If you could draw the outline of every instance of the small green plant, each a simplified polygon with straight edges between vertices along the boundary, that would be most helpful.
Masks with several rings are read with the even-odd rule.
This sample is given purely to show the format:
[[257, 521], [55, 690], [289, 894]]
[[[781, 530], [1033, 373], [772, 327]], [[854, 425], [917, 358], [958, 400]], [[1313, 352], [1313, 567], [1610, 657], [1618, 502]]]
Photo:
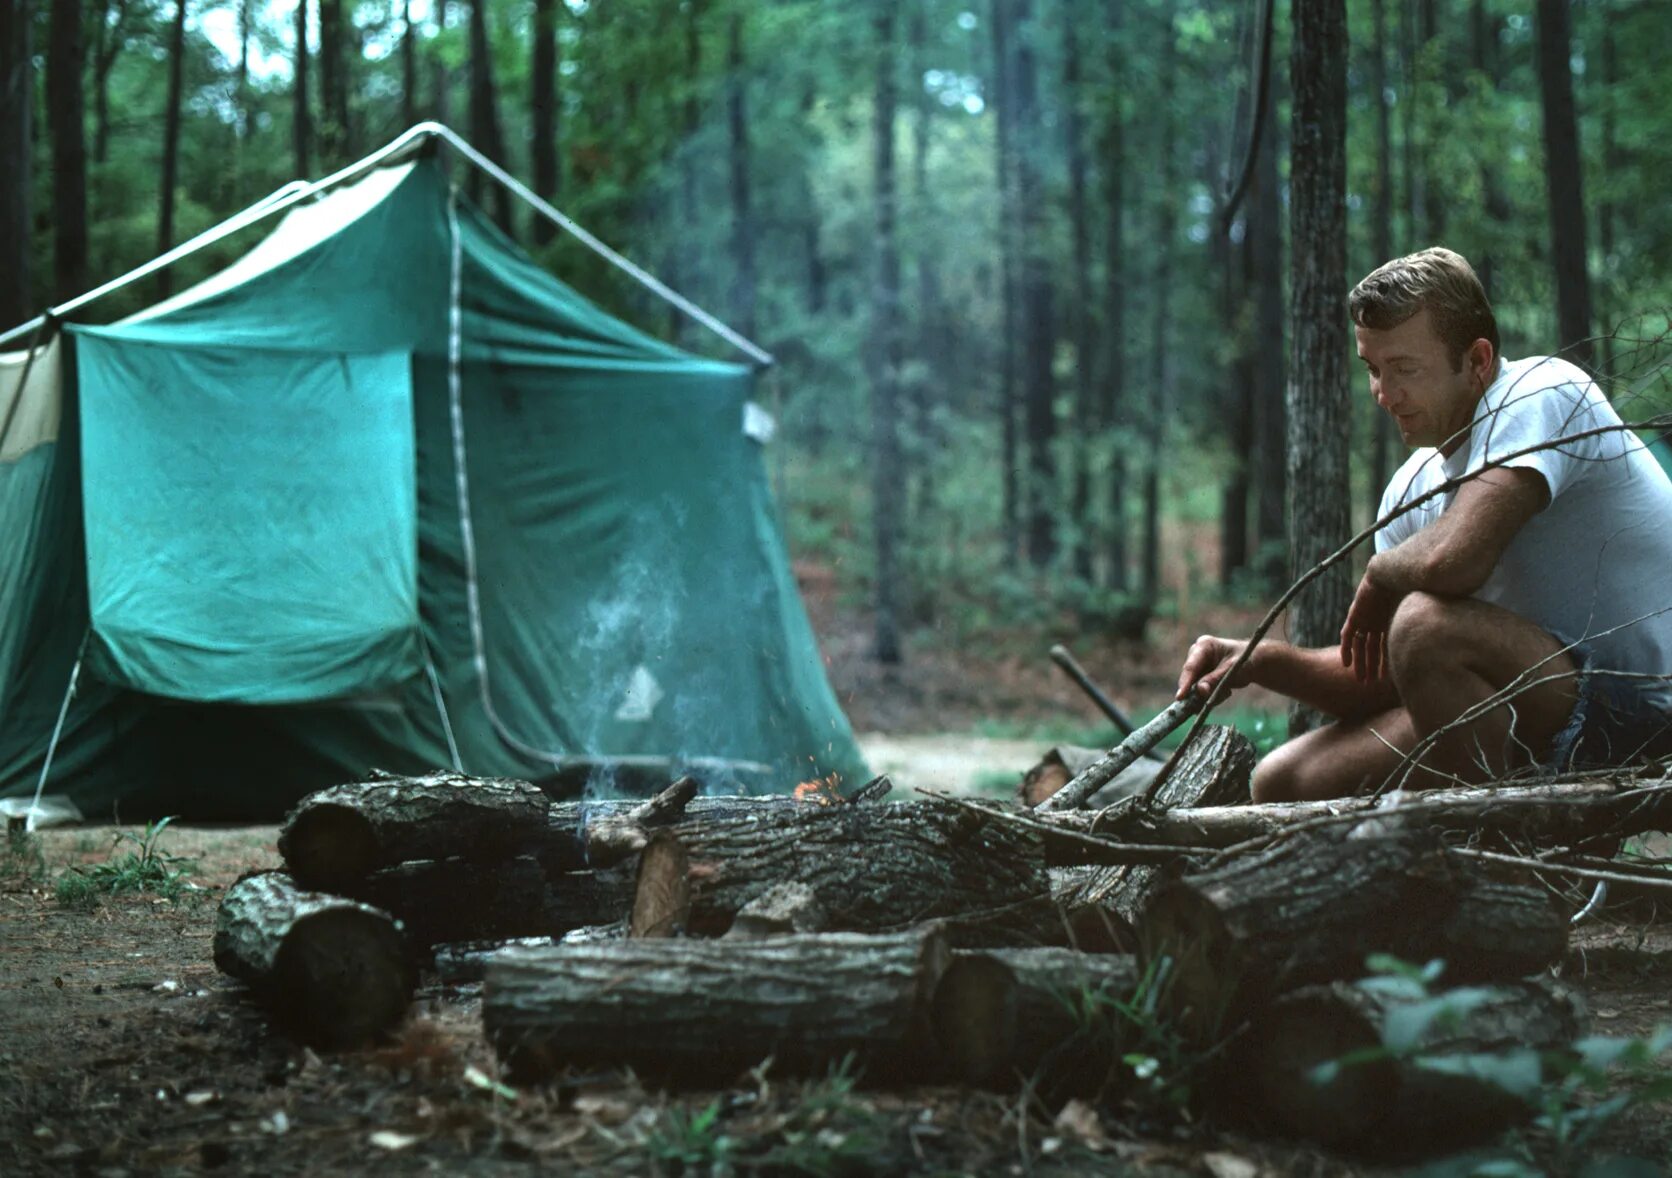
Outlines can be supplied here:
[[46, 873], [46, 864], [40, 838], [20, 823], [16, 825], [8, 824], [4, 858], [0, 862], [0, 880], [26, 887], [42, 879]]
[[680, 1171], [688, 1168], [701, 1172], [722, 1168], [730, 1164], [736, 1143], [720, 1126], [721, 1100], [717, 1098], [700, 1110], [691, 1112], [677, 1105], [669, 1106], [647, 1132], [644, 1145], [649, 1155], [664, 1166]]
[[188, 878], [197, 865], [193, 860], [164, 852], [157, 845], [173, 818], [167, 817], [145, 826], [142, 833], [120, 831], [112, 844], [113, 851], [130, 842], [136, 848], [111, 857], [108, 861], [85, 868], [70, 868], [59, 879], [54, 893], [60, 902], [73, 907], [90, 907], [103, 896], [130, 893], [151, 893], [170, 899], [176, 898], [189, 887]]

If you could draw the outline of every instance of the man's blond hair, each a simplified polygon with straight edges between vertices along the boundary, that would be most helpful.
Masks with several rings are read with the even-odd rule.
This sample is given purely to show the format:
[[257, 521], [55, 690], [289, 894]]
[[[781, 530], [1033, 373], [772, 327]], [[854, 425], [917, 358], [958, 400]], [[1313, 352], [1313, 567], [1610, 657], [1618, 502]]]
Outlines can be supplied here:
[[1500, 356], [1499, 335], [1495, 317], [1481, 282], [1467, 260], [1449, 249], [1434, 247], [1387, 262], [1360, 281], [1349, 296], [1349, 310], [1354, 323], [1373, 330], [1388, 330], [1405, 322], [1427, 307], [1437, 334], [1447, 348], [1454, 371], [1460, 370], [1466, 352], [1475, 339], [1486, 339], [1492, 346], [1494, 361]]

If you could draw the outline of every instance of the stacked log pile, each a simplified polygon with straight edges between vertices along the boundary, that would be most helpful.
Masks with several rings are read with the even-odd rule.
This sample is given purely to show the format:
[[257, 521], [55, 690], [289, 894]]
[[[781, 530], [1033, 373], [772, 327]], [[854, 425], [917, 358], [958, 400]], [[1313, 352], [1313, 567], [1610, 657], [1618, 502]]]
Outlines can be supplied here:
[[[340, 786], [303, 800], [279, 839], [287, 870], [241, 881], [223, 901], [215, 960], [273, 1003], [286, 1027], [332, 1046], [367, 1039], [399, 1021], [420, 966], [452, 979], [482, 978], [484, 1032], [515, 1079], [538, 1082], [572, 1067], [624, 1066], [669, 1083], [725, 1083], [769, 1056], [781, 1071], [818, 1072], [851, 1055], [872, 1083], [950, 1081], [999, 1086], [1047, 1075], [1038, 1091], [1106, 1093], [1138, 1029], [1216, 1063], [1200, 1089], [1221, 1113], [1337, 1145], [1468, 1136], [1454, 1111], [1469, 1100], [1484, 1111], [1473, 1123], [1491, 1131], [1532, 1111], [1465, 1068], [1428, 1065], [1514, 1044], [1557, 1047], [1577, 1035], [1581, 1014], [1574, 996], [1539, 978], [1565, 951], [1569, 913], [1531, 875], [1459, 852], [1448, 830], [1583, 838], [1669, 826], [1666, 794], [1597, 783], [1282, 807], [1249, 805], [1252, 747], [1232, 730], [1212, 727], [1130, 796], [1100, 811], [1046, 806], [1032, 774], [1030, 805], [998, 806], [951, 798], [884, 802], [885, 779], [845, 799], [829, 789], [801, 798], [698, 797], [698, 783], [682, 778], [648, 802], [554, 802], [530, 784], [441, 774]], [[1398, 994], [1366, 974], [1371, 954], [1445, 963], [1444, 991]], [[1412, 1038], [1409, 1006], [1453, 1000], [1468, 1017]], [[1346, 1055], [1371, 1062], [1330, 1068]]]

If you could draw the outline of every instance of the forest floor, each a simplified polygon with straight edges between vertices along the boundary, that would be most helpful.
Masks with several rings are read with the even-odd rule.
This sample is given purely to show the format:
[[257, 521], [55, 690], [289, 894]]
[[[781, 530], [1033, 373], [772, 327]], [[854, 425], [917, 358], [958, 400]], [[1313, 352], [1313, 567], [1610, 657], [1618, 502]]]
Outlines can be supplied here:
[[[1160, 1122], [1140, 1109], [1047, 1108], [1018, 1094], [941, 1088], [873, 1092], [841, 1074], [801, 1083], [759, 1071], [724, 1091], [671, 1094], [646, 1090], [624, 1073], [573, 1075], [550, 1089], [510, 1090], [497, 1083], [493, 1056], [481, 1035], [479, 987], [426, 985], [405, 1025], [389, 1042], [363, 1051], [320, 1055], [284, 1040], [210, 958], [217, 897], [245, 870], [278, 865], [275, 826], [168, 829], [159, 849], [190, 860], [190, 888], [171, 900], [143, 893], [106, 896], [85, 907], [60, 901], [53, 884], [68, 869], [109, 861], [116, 828], [51, 830], [0, 849], [0, 1174], [126, 1174], [523, 1173], [540, 1166], [576, 1173], [1067, 1174], [1087, 1172], [1234, 1178], [1396, 1174], [1301, 1146], [1266, 1143], [1199, 1125]], [[979, 722], [1047, 726], [1066, 715], [1095, 726], [1089, 706], [1043, 657], [1052, 635], [1018, 639], [1007, 652], [916, 651], [906, 667], [884, 673], [864, 658], [863, 618], [822, 618], [833, 679], [860, 730], [881, 733], [872, 757], [899, 756], [903, 785], [929, 771], [917, 751], [945, 757], [962, 742], [982, 770], [1037, 743], [1001, 741], [985, 747], [968, 735]], [[1599, 1034], [1644, 1035], [1672, 1020], [1672, 924], [1647, 911], [1618, 909], [1580, 928], [1561, 971], [1585, 989]], [[1135, 709], [1164, 703], [1178, 656], [1196, 629], [1248, 621], [1197, 617], [1143, 649], [1087, 642], [1081, 659]], [[1520, 1142], [1538, 1172], [1578, 1173], [1577, 1164], [1607, 1151], [1657, 1160], [1635, 1174], [1667, 1173], [1656, 1163], [1672, 1157], [1672, 1116], [1652, 1105], [1626, 1111], [1580, 1157], [1560, 1158], [1551, 1134], [1532, 1130]]]

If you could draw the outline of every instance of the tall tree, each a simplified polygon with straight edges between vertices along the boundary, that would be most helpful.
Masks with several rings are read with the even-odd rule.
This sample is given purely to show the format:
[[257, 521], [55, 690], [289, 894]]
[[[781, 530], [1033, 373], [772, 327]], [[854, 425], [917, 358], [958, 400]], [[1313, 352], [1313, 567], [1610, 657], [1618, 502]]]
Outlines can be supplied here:
[[[176, 0], [174, 20], [171, 28], [169, 48], [169, 78], [165, 114], [156, 250], [159, 255], [174, 245], [174, 217], [179, 159], [179, 147], [182, 111], [187, 0]], [[156, 274], [159, 293], [166, 297], [172, 286], [172, 272], [165, 268]]]
[[875, 36], [874, 159], [873, 174], [875, 217], [876, 267], [871, 313], [869, 352], [872, 424], [872, 501], [875, 553], [876, 659], [885, 664], [899, 663], [901, 655], [898, 627], [898, 552], [904, 484], [900, 439], [899, 378], [902, 358], [901, 271], [896, 232], [895, 121], [897, 102], [895, 0], [872, 0]]
[[254, 33], [253, 25], [255, 0], [239, 0], [238, 17], [239, 57], [237, 70], [236, 95], [238, 138], [242, 140], [249, 138], [252, 127], [252, 109], [249, 90], [249, 77], [250, 44]]
[[115, 62], [127, 43], [131, 6], [128, 0], [116, 0], [96, 6], [92, 57], [94, 116], [94, 162], [101, 164], [107, 162], [110, 134], [109, 83]]
[[1113, 83], [1105, 92], [1100, 142], [1105, 220], [1104, 234], [1103, 347], [1100, 366], [1101, 388], [1099, 423], [1103, 445], [1111, 445], [1104, 505], [1107, 526], [1104, 584], [1119, 591], [1127, 588], [1126, 459], [1113, 437], [1124, 411], [1126, 351], [1126, 279], [1124, 228], [1125, 119], [1123, 73], [1127, 60], [1121, 38], [1126, 0], [1107, 0], [1106, 37], [1108, 66]]
[[934, 496], [935, 413], [938, 367], [933, 361], [945, 354], [941, 341], [941, 306], [939, 260], [935, 250], [927, 246], [929, 228], [935, 223], [935, 200], [929, 177], [930, 143], [935, 101], [923, 79], [928, 68], [927, 47], [927, 11], [935, 0], [913, 0], [908, 30], [911, 90], [915, 117], [912, 126], [912, 208], [920, 248], [916, 250], [917, 312], [914, 326], [917, 355], [932, 362], [920, 366], [911, 387], [914, 449], [910, 466], [916, 485], [910, 500], [917, 519], [929, 512]]
[[29, 318], [35, 311], [30, 243], [32, 192], [31, 130], [34, 84], [32, 59], [31, 14], [29, 0], [0, 0], [0, 172], [12, 179], [0, 185], [0, 278], [0, 329], [9, 328]]
[[292, 103], [293, 131], [293, 148], [296, 176], [307, 177], [310, 173], [312, 126], [308, 95], [309, 52], [308, 41], [308, 0], [298, 0], [294, 23], [294, 53]]
[[[755, 335], [757, 284], [755, 246], [756, 233], [752, 204], [749, 127], [744, 45], [744, 11], [734, 8], [727, 21], [727, 105], [729, 184], [732, 208], [731, 247], [733, 266], [732, 312], [738, 328], [746, 337]], [[888, 36], [893, 37], [892, 24]]]
[[1081, 14], [1073, 0], [1064, 0], [1062, 11], [1063, 40], [1064, 130], [1067, 160], [1073, 301], [1071, 316], [1076, 365], [1074, 427], [1075, 449], [1070, 515], [1074, 522], [1072, 564], [1077, 576], [1089, 582], [1093, 575], [1091, 536], [1085, 524], [1090, 518], [1093, 447], [1098, 412], [1092, 315], [1090, 215], [1088, 193], [1088, 168], [1085, 138], [1083, 61], [1079, 33]]
[[[697, 167], [698, 161], [697, 139], [701, 126], [701, 87], [702, 83], [701, 18], [703, 0], [685, 0], [684, 40], [685, 64], [683, 111], [683, 142], [680, 149], [680, 199], [682, 219], [687, 227], [699, 225], [700, 202]], [[689, 231], [682, 235], [683, 248], [680, 252], [680, 276], [688, 295], [699, 300], [702, 293], [700, 278], [700, 248], [695, 233]], [[694, 325], [685, 317], [677, 314], [672, 328], [675, 338], [683, 339]], [[816, 444], [821, 438], [816, 430], [812, 437]]]
[[1548, 204], [1557, 299], [1558, 334], [1565, 356], [1589, 367], [1594, 361], [1591, 333], [1592, 314], [1590, 290], [1586, 265], [1586, 223], [1582, 190], [1582, 166], [1571, 73], [1571, 45], [1568, 0], [1538, 0], [1536, 13], [1539, 72], [1542, 101]]
[[403, 126], [408, 128], [419, 122], [417, 84], [417, 41], [411, 15], [411, 0], [400, 0], [402, 37], [400, 42], [402, 119]]
[[329, 166], [342, 161], [347, 141], [347, 23], [344, 18], [342, 0], [317, 0], [319, 21], [319, 99], [320, 103], [319, 150]]
[[1176, 89], [1176, 35], [1170, 10], [1163, 19], [1157, 69], [1160, 75], [1158, 141], [1160, 155], [1157, 193], [1156, 256], [1149, 387], [1143, 418], [1145, 449], [1140, 591], [1146, 606], [1152, 609], [1160, 595], [1160, 471], [1164, 433], [1164, 414], [1171, 392], [1170, 306], [1174, 238], [1176, 231], [1176, 161], [1174, 96]]
[[53, 0], [50, 17], [46, 83], [49, 128], [52, 138], [54, 254], [54, 302], [64, 302], [88, 289], [87, 169], [82, 88], [83, 48], [82, 7], [78, 0]]
[[[470, 55], [470, 86], [469, 119], [474, 147], [503, 167], [506, 156], [497, 105], [497, 97], [493, 71], [492, 48], [487, 21], [487, 0], [472, 0], [469, 17]], [[509, 193], [504, 186], [495, 182], [490, 187], [494, 220], [508, 234], [512, 228], [512, 213]], [[469, 190], [473, 200], [481, 202], [485, 178], [480, 169], [472, 168], [469, 178]]]
[[[1347, 355], [1345, 177], [1347, 31], [1344, 0], [1294, 0], [1292, 11], [1291, 103], [1291, 319], [1294, 335], [1288, 399], [1287, 477], [1291, 575], [1298, 576], [1346, 541], [1349, 527], [1348, 490], [1349, 393], [1345, 359]], [[1290, 639], [1306, 646], [1327, 646], [1337, 637], [1353, 588], [1344, 563], [1312, 583], [1289, 607]], [[1310, 729], [1316, 717], [1295, 710], [1291, 715], [1291, 734]]]
[[[558, 0], [535, 0], [532, 57], [530, 72], [530, 109], [532, 124], [531, 154], [534, 192], [549, 201], [556, 202], [560, 183], [557, 84], [559, 53], [556, 27]], [[543, 216], [534, 219], [534, 239], [540, 243], [550, 242], [558, 228]]]
[[995, 124], [995, 171], [999, 208], [1000, 298], [1001, 304], [999, 349], [998, 404], [1001, 424], [1002, 518], [1006, 553], [1014, 553], [1019, 546], [1021, 509], [1017, 419], [1016, 340], [1018, 324], [1018, 247], [1013, 86], [1014, 58], [1014, 0], [990, 0], [990, 20], [992, 36], [992, 79], [990, 102]]
[[[431, 118], [444, 124], [451, 123], [451, 106], [452, 72], [444, 54], [433, 52], [430, 56]], [[437, 0], [435, 7], [435, 18], [438, 34], [445, 34], [449, 24], [450, 0]]]
[[[1373, 0], [1371, 7], [1370, 81], [1376, 110], [1376, 165], [1373, 216], [1373, 265], [1379, 266], [1393, 258], [1392, 229], [1392, 143], [1386, 60], [1384, 0]], [[1376, 512], [1389, 477], [1389, 453], [1392, 444], [1389, 415], [1377, 411], [1372, 429], [1371, 476], [1368, 488], [1371, 512]]]
[[1054, 398], [1053, 354], [1055, 345], [1049, 248], [1044, 212], [1043, 124], [1038, 84], [1038, 54], [1030, 0], [1013, 0], [1017, 34], [1014, 55], [1016, 150], [1016, 194], [1018, 205], [1019, 266], [1018, 287], [1022, 352], [1021, 372], [1026, 436], [1027, 554], [1036, 568], [1046, 565], [1055, 555], [1056, 476], [1054, 450], [1056, 428]]
[[1248, 260], [1254, 305], [1254, 348], [1252, 377], [1255, 387], [1258, 501], [1256, 529], [1261, 580], [1275, 592], [1286, 571], [1286, 370], [1282, 227], [1284, 207], [1279, 170], [1279, 142], [1276, 93], [1272, 94], [1264, 109], [1264, 124], [1248, 198]]

